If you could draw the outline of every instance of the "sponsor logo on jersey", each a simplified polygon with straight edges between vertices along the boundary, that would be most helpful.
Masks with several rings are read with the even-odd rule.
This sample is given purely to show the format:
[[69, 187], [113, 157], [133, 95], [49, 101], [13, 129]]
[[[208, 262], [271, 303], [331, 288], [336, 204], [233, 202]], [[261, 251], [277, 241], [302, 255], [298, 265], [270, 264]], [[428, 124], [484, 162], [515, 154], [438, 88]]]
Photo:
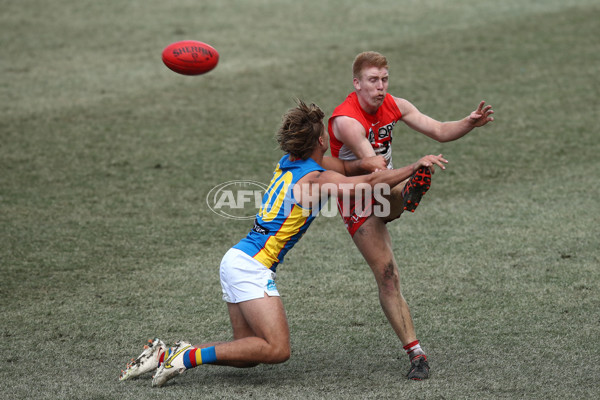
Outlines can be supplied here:
[[270, 230], [266, 228], [259, 224], [257, 220], [255, 218], [254, 223], [254, 225], [252, 229], [255, 233], [256, 232], [260, 234], [267, 235], [270, 233]]

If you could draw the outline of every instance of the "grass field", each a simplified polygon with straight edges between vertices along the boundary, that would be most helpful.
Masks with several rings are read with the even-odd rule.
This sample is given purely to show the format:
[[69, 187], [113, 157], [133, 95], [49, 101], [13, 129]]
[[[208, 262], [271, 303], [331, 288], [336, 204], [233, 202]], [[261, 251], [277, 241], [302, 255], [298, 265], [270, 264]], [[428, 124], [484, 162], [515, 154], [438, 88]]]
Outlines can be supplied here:
[[[170, 1], [0, 0], [0, 258], [2, 319], [0, 361], [0, 398], [13, 399], [147, 399], [215, 398], [399, 399], [593, 398], [600, 397], [600, 191], [599, 186], [600, 0], [515, 0], [426, 0], [320, 1], [270, 0]], [[418, 211], [390, 225], [403, 286], [421, 340], [431, 360], [432, 378], [423, 382], [406, 381], [407, 359], [379, 307], [373, 276], [337, 218], [320, 217], [277, 272], [292, 332], [293, 357], [285, 364], [240, 370], [201, 366], [160, 389], [152, 389], [148, 379], [119, 383], [119, 371], [147, 339], [157, 335], [170, 343], [182, 338], [196, 342], [230, 339], [229, 323], [218, 280], [218, 264], [225, 251], [247, 233], [251, 222], [223, 219], [210, 211], [204, 199], [212, 187], [230, 180], [268, 182], [279, 153], [273, 136], [281, 117], [297, 97], [318, 104], [329, 114], [351, 89], [351, 61], [361, 50], [381, 51], [391, 62], [390, 92], [412, 101], [422, 111], [438, 120], [462, 119], [483, 99], [494, 106], [496, 121], [456, 142], [441, 145], [398, 124], [394, 132], [394, 162], [398, 167], [429, 153], [441, 152], [451, 161], [447, 171], [435, 175], [434, 183]], [[159, 54], [168, 43], [190, 38], [212, 44], [222, 54], [218, 68], [203, 77], [180, 77], [162, 65]]]

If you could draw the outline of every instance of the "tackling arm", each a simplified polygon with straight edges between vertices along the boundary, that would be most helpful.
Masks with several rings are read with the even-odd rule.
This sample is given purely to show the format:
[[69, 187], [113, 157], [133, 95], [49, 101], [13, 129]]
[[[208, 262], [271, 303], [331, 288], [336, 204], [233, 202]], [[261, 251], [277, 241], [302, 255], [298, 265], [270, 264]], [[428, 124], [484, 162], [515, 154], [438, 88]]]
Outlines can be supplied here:
[[346, 176], [354, 176], [373, 172], [387, 168], [385, 158], [382, 156], [375, 156], [357, 160], [343, 160], [325, 155], [320, 165], [327, 170], [331, 170]]
[[358, 176], [348, 177], [332, 170], [320, 171], [315, 171], [308, 174], [301, 178], [294, 187], [294, 196], [301, 205], [306, 206], [327, 195], [339, 196], [346, 195], [354, 196], [355, 192], [365, 186], [374, 186], [378, 184], [386, 184], [391, 186], [395, 186], [409, 177], [420, 167], [428, 167], [433, 174], [435, 164], [444, 170], [446, 161], [441, 154], [436, 156], [432, 155], [425, 156], [416, 162], [407, 166], [400, 168], [375, 172], [371, 174]]

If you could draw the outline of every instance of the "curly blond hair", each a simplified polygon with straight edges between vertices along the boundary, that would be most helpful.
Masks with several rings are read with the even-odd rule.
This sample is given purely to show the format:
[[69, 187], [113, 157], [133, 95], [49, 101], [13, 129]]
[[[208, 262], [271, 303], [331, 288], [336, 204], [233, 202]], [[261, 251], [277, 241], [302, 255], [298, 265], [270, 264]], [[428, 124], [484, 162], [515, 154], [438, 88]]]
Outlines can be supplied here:
[[304, 160], [308, 159], [318, 144], [318, 140], [324, 133], [324, 123], [323, 125], [324, 112], [314, 103], [307, 105], [301, 100], [297, 100], [297, 107], [290, 109], [282, 118], [282, 123], [276, 134], [276, 138], [281, 150], [297, 158]]

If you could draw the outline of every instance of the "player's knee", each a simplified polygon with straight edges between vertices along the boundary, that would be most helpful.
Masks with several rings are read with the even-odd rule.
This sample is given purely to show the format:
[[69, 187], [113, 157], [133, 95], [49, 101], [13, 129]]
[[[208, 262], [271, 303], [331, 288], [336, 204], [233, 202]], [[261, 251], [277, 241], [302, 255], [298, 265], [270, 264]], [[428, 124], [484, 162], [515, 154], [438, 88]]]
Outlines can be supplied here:
[[278, 362], [282, 363], [283, 362], [288, 361], [291, 356], [291, 350], [288, 348], [279, 353]]
[[290, 358], [291, 354], [291, 349], [289, 345], [284, 345], [280, 346], [274, 347], [270, 355], [269, 359], [269, 363], [277, 364], [278, 363], [282, 363], [286, 361]]

